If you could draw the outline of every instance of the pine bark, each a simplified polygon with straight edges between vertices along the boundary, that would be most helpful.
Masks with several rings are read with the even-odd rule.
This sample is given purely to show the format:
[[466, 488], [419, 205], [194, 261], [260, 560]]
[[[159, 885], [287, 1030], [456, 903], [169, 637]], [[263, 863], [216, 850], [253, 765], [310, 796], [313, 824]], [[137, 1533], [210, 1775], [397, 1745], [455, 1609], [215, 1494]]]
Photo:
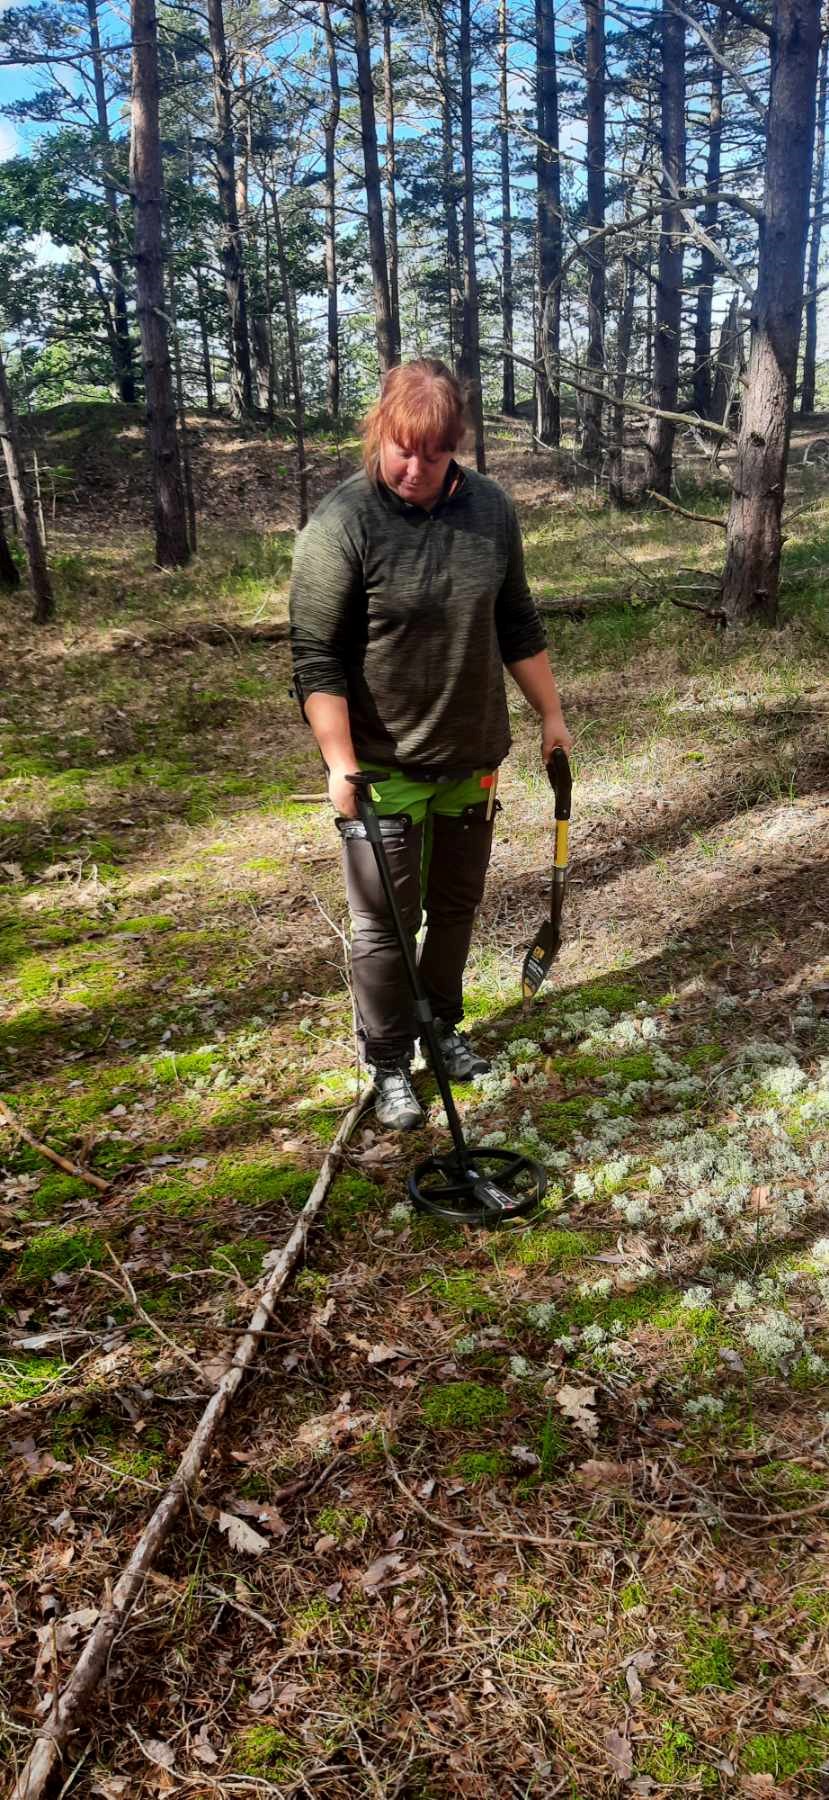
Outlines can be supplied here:
[[253, 411], [253, 386], [248, 327], [247, 300], [242, 239], [239, 224], [229, 58], [227, 50], [222, 0], [207, 0], [207, 18], [213, 76], [213, 88], [216, 135], [215, 152], [217, 192], [224, 224], [222, 259], [229, 314], [231, 359], [230, 380], [231, 411], [239, 418]]
[[43, 542], [39, 531], [35, 505], [25, 467], [15, 412], [3, 361], [0, 353], [0, 438], [10, 491], [19, 534], [25, 549], [35, 603], [34, 616], [35, 623], [47, 623], [54, 615], [54, 601]]
[[614, 399], [610, 485], [610, 496], [615, 505], [623, 506], [626, 499], [624, 479], [624, 438], [625, 416], [624, 402], [633, 328], [635, 300], [635, 268], [629, 257], [625, 257], [623, 264], [621, 302], [617, 326], [616, 367], [613, 391]]
[[781, 547], [781, 526], [801, 320], [815, 124], [820, 0], [775, 0], [772, 18], [772, 45], [763, 221], [761, 225], [758, 279], [752, 310], [749, 361], [728, 524], [722, 600], [726, 623], [733, 625], [755, 617], [774, 624], [777, 614]]
[[536, 396], [536, 434], [543, 443], [558, 446], [561, 435], [560, 390], [560, 330], [561, 320], [560, 279], [562, 256], [561, 191], [559, 154], [558, 93], [554, 0], [535, 0], [536, 60], [537, 152], [536, 163], [537, 191], [538, 330]]
[[352, 13], [354, 24], [369, 242], [369, 253], [373, 289], [377, 351], [381, 377], [385, 375], [400, 357], [396, 352], [391, 306], [384, 224], [369, 34], [366, 0], [353, 0]]
[[450, 362], [454, 369], [458, 366], [463, 335], [463, 302], [460, 237], [458, 218], [459, 185], [455, 165], [455, 148], [451, 101], [451, 89], [444, 18], [439, 5], [430, 8], [429, 14], [432, 28], [432, 44], [439, 97], [441, 124], [441, 181], [446, 247], [447, 311]]
[[508, 73], [508, 33], [506, 0], [499, 0], [498, 27], [499, 87], [499, 125], [498, 130], [501, 190], [501, 299], [503, 354], [502, 367], [502, 409], [505, 415], [513, 416], [515, 412], [515, 367], [513, 359], [514, 339], [514, 315], [512, 253], [512, 216], [510, 163]]
[[817, 290], [821, 243], [825, 177], [827, 94], [827, 59], [829, 55], [829, 36], [825, 35], [821, 49], [813, 196], [813, 217], [806, 282], [805, 337], [800, 413], [806, 415], [813, 413], [815, 406], [818, 310]]
[[326, 392], [328, 414], [335, 419], [339, 417], [340, 395], [338, 292], [336, 230], [336, 174], [335, 151], [341, 104], [340, 85], [335, 41], [328, 0], [321, 0], [321, 11], [327, 54], [329, 81], [329, 103], [323, 120], [325, 169], [324, 182], [324, 252], [327, 298], [327, 347]]
[[[662, 167], [661, 188], [661, 222], [653, 361], [653, 404], [664, 411], [676, 411], [682, 314], [683, 222], [676, 196], [685, 186], [685, 24], [668, 0], [664, 2], [661, 17], [661, 41], [662, 55], [660, 147]], [[675, 423], [658, 416], [651, 421], [645, 438], [649, 464], [648, 487], [667, 498], [672, 484], [672, 463]]]
[[118, 200], [118, 189], [113, 173], [111, 143], [98, 18], [97, 0], [86, 0], [89, 25], [97, 125], [102, 147], [102, 172], [106, 217], [106, 232], [112, 292], [112, 338], [113, 370], [120, 400], [126, 404], [134, 404], [136, 400], [135, 376], [132, 339], [130, 334]]
[[274, 230], [274, 237], [281, 290], [295, 422], [297, 460], [298, 529], [302, 529], [308, 520], [308, 484], [305, 439], [305, 414], [304, 389], [300, 359], [294, 292], [286, 252], [280, 211], [276, 190], [274, 185], [271, 189], [271, 201]]
[[[586, 24], [587, 136], [587, 225], [590, 232], [604, 229], [606, 200], [605, 167], [605, 31], [604, 0], [585, 0]], [[587, 384], [598, 390], [603, 387], [606, 283], [606, 240], [602, 236], [588, 249], [588, 335], [585, 363]], [[589, 467], [599, 466], [602, 453], [602, 399], [598, 392], [584, 395], [581, 458]]]
[[461, 146], [463, 177], [463, 325], [460, 366], [474, 429], [476, 465], [479, 472], [485, 472], [486, 463], [485, 454], [480, 353], [480, 326], [475, 234], [475, 186], [472, 108], [472, 62], [470, 0], [460, 0], [459, 18], [460, 22], [459, 47], [461, 103]]
[[135, 211], [135, 259], [137, 302], [145, 382], [147, 431], [153, 479], [156, 561], [161, 567], [185, 564], [189, 555], [187, 524], [179, 462], [176, 421], [165, 304], [163, 260], [163, 178], [159, 126], [159, 81], [156, 0], [131, 0], [132, 64], [132, 102], [130, 162], [131, 188]]
[[[712, 365], [712, 314], [713, 288], [719, 265], [713, 252], [703, 245], [697, 277], [697, 300], [694, 339], [694, 368], [692, 385], [694, 409], [701, 418], [710, 419], [713, 394]], [[708, 193], [713, 196], [706, 204], [702, 214], [702, 224], [709, 234], [715, 236], [718, 219], [718, 202], [716, 197], [720, 181], [723, 113], [723, 65], [714, 59], [711, 66], [711, 87], [709, 107], [706, 185]]]
[[386, 228], [390, 303], [395, 356], [395, 361], [399, 361], [401, 352], [401, 335], [399, 281], [399, 259], [396, 188], [395, 110], [391, 31], [393, 14], [390, 5], [384, 5], [382, 17], [383, 37], [383, 71], [385, 131]]

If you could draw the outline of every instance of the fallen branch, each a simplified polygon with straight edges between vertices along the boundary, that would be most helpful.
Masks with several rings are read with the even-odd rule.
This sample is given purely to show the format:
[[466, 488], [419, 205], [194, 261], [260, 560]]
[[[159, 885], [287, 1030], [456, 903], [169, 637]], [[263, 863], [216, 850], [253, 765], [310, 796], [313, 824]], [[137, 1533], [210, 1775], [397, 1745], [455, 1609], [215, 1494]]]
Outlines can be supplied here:
[[619, 608], [634, 605], [637, 611], [646, 606], [654, 606], [659, 604], [659, 598], [632, 601], [628, 595], [611, 596], [605, 595], [590, 595], [581, 597], [575, 596], [557, 598], [545, 601], [536, 600], [537, 611], [542, 615], [556, 615], [575, 618], [585, 617], [587, 613], [610, 608]]
[[139, 652], [150, 654], [163, 650], [189, 647], [196, 644], [223, 646], [229, 643], [236, 649], [240, 644], [259, 643], [280, 643], [289, 641], [289, 627], [287, 622], [263, 626], [226, 625], [219, 622], [194, 622], [191, 627], [175, 631], [159, 631], [140, 638], [131, 636], [120, 639], [115, 646], [116, 653]]
[[286, 1243], [264, 1281], [258, 1302], [246, 1331], [236, 1345], [233, 1362], [212, 1395], [170, 1481], [113, 1590], [104, 1599], [97, 1624], [88, 1639], [70, 1677], [37, 1734], [35, 1745], [11, 1792], [10, 1800], [40, 1800], [58, 1765], [69, 1736], [77, 1730], [82, 1713], [107, 1666], [111, 1649], [201, 1472], [207, 1454], [244, 1375], [256, 1358], [261, 1332], [272, 1318], [275, 1304], [305, 1248], [310, 1228], [322, 1208], [346, 1145], [369, 1100], [369, 1090], [349, 1110], [321, 1166], [319, 1176]]
[[660, 505], [674, 513], [697, 523], [704, 523], [717, 526], [723, 530], [727, 529], [727, 521], [720, 517], [701, 514], [685, 508], [653, 490], [646, 488], [645, 492], [648, 497], [654, 500]]
[[32, 1149], [66, 1173], [92, 1186], [102, 1193], [109, 1192], [111, 1184], [97, 1175], [57, 1153], [48, 1146], [36, 1139], [17, 1119], [4, 1101], [0, 1100], [0, 1121], [13, 1131]]

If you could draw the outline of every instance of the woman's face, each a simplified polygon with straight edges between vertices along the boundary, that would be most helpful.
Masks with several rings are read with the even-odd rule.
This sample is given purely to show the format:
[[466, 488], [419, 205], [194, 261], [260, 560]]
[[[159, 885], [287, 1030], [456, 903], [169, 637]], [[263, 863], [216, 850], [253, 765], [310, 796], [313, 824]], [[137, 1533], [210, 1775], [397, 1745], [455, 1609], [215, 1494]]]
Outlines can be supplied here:
[[405, 446], [388, 439], [383, 441], [380, 452], [380, 473], [385, 484], [406, 501], [427, 509], [435, 502], [442, 490], [453, 452], [428, 446]]

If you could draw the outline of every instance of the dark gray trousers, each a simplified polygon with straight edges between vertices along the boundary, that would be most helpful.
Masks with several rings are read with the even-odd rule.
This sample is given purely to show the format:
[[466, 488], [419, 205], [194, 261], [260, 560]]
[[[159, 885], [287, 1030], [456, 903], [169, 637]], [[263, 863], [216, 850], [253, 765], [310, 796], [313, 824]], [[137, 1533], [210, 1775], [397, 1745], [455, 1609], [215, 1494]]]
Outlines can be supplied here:
[[[485, 807], [475, 807], [459, 816], [432, 813], [430, 825], [433, 840], [422, 894], [423, 824], [413, 825], [399, 815], [383, 821], [385, 848], [402, 915], [413, 948], [425, 911], [426, 929], [419, 955], [419, 974], [436, 1019], [455, 1025], [463, 1018], [463, 974], [470, 946], [476, 910], [482, 898], [492, 842], [493, 822], [485, 818]], [[352, 922], [352, 971], [361, 1042], [368, 1063], [390, 1063], [410, 1054], [418, 1033], [408, 981], [370, 844], [357, 830], [342, 842], [346, 887]]]

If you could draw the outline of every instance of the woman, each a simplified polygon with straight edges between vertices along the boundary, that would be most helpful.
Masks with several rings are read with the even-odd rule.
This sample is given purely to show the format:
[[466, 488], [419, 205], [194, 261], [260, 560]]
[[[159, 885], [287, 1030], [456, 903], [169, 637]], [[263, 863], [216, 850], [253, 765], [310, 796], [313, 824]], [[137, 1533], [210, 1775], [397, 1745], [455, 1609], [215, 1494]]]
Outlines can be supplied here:
[[392, 369], [364, 426], [364, 469], [327, 495], [297, 540], [291, 587], [291, 630], [296, 690], [328, 770], [328, 791], [343, 833], [346, 886], [351, 913], [353, 977], [361, 1039], [376, 1085], [375, 1114], [384, 1126], [405, 1131], [424, 1117], [411, 1085], [410, 1064], [416, 1033], [410, 992], [370, 849], [358, 819], [350, 774], [361, 768], [387, 777], [375, 791], [388, 856], [407, 928], [415, 939], [424, 909], [427, 923], [418, 965], [439, 1031], [450, 1077], [464, 1081], [489, 1067], [458, 1028], [463, 1020], [462, 978], [490, 855], [497, 769], [511, 747], [503, 666], [542, 719], [542, 758], [571, 745], [546, 648], [545, 634], [527, 586], [519, 526], [513, 503], [498, 485], [454, 460], [464, 433], [462, 392], [447, 366], [427, 357]]

